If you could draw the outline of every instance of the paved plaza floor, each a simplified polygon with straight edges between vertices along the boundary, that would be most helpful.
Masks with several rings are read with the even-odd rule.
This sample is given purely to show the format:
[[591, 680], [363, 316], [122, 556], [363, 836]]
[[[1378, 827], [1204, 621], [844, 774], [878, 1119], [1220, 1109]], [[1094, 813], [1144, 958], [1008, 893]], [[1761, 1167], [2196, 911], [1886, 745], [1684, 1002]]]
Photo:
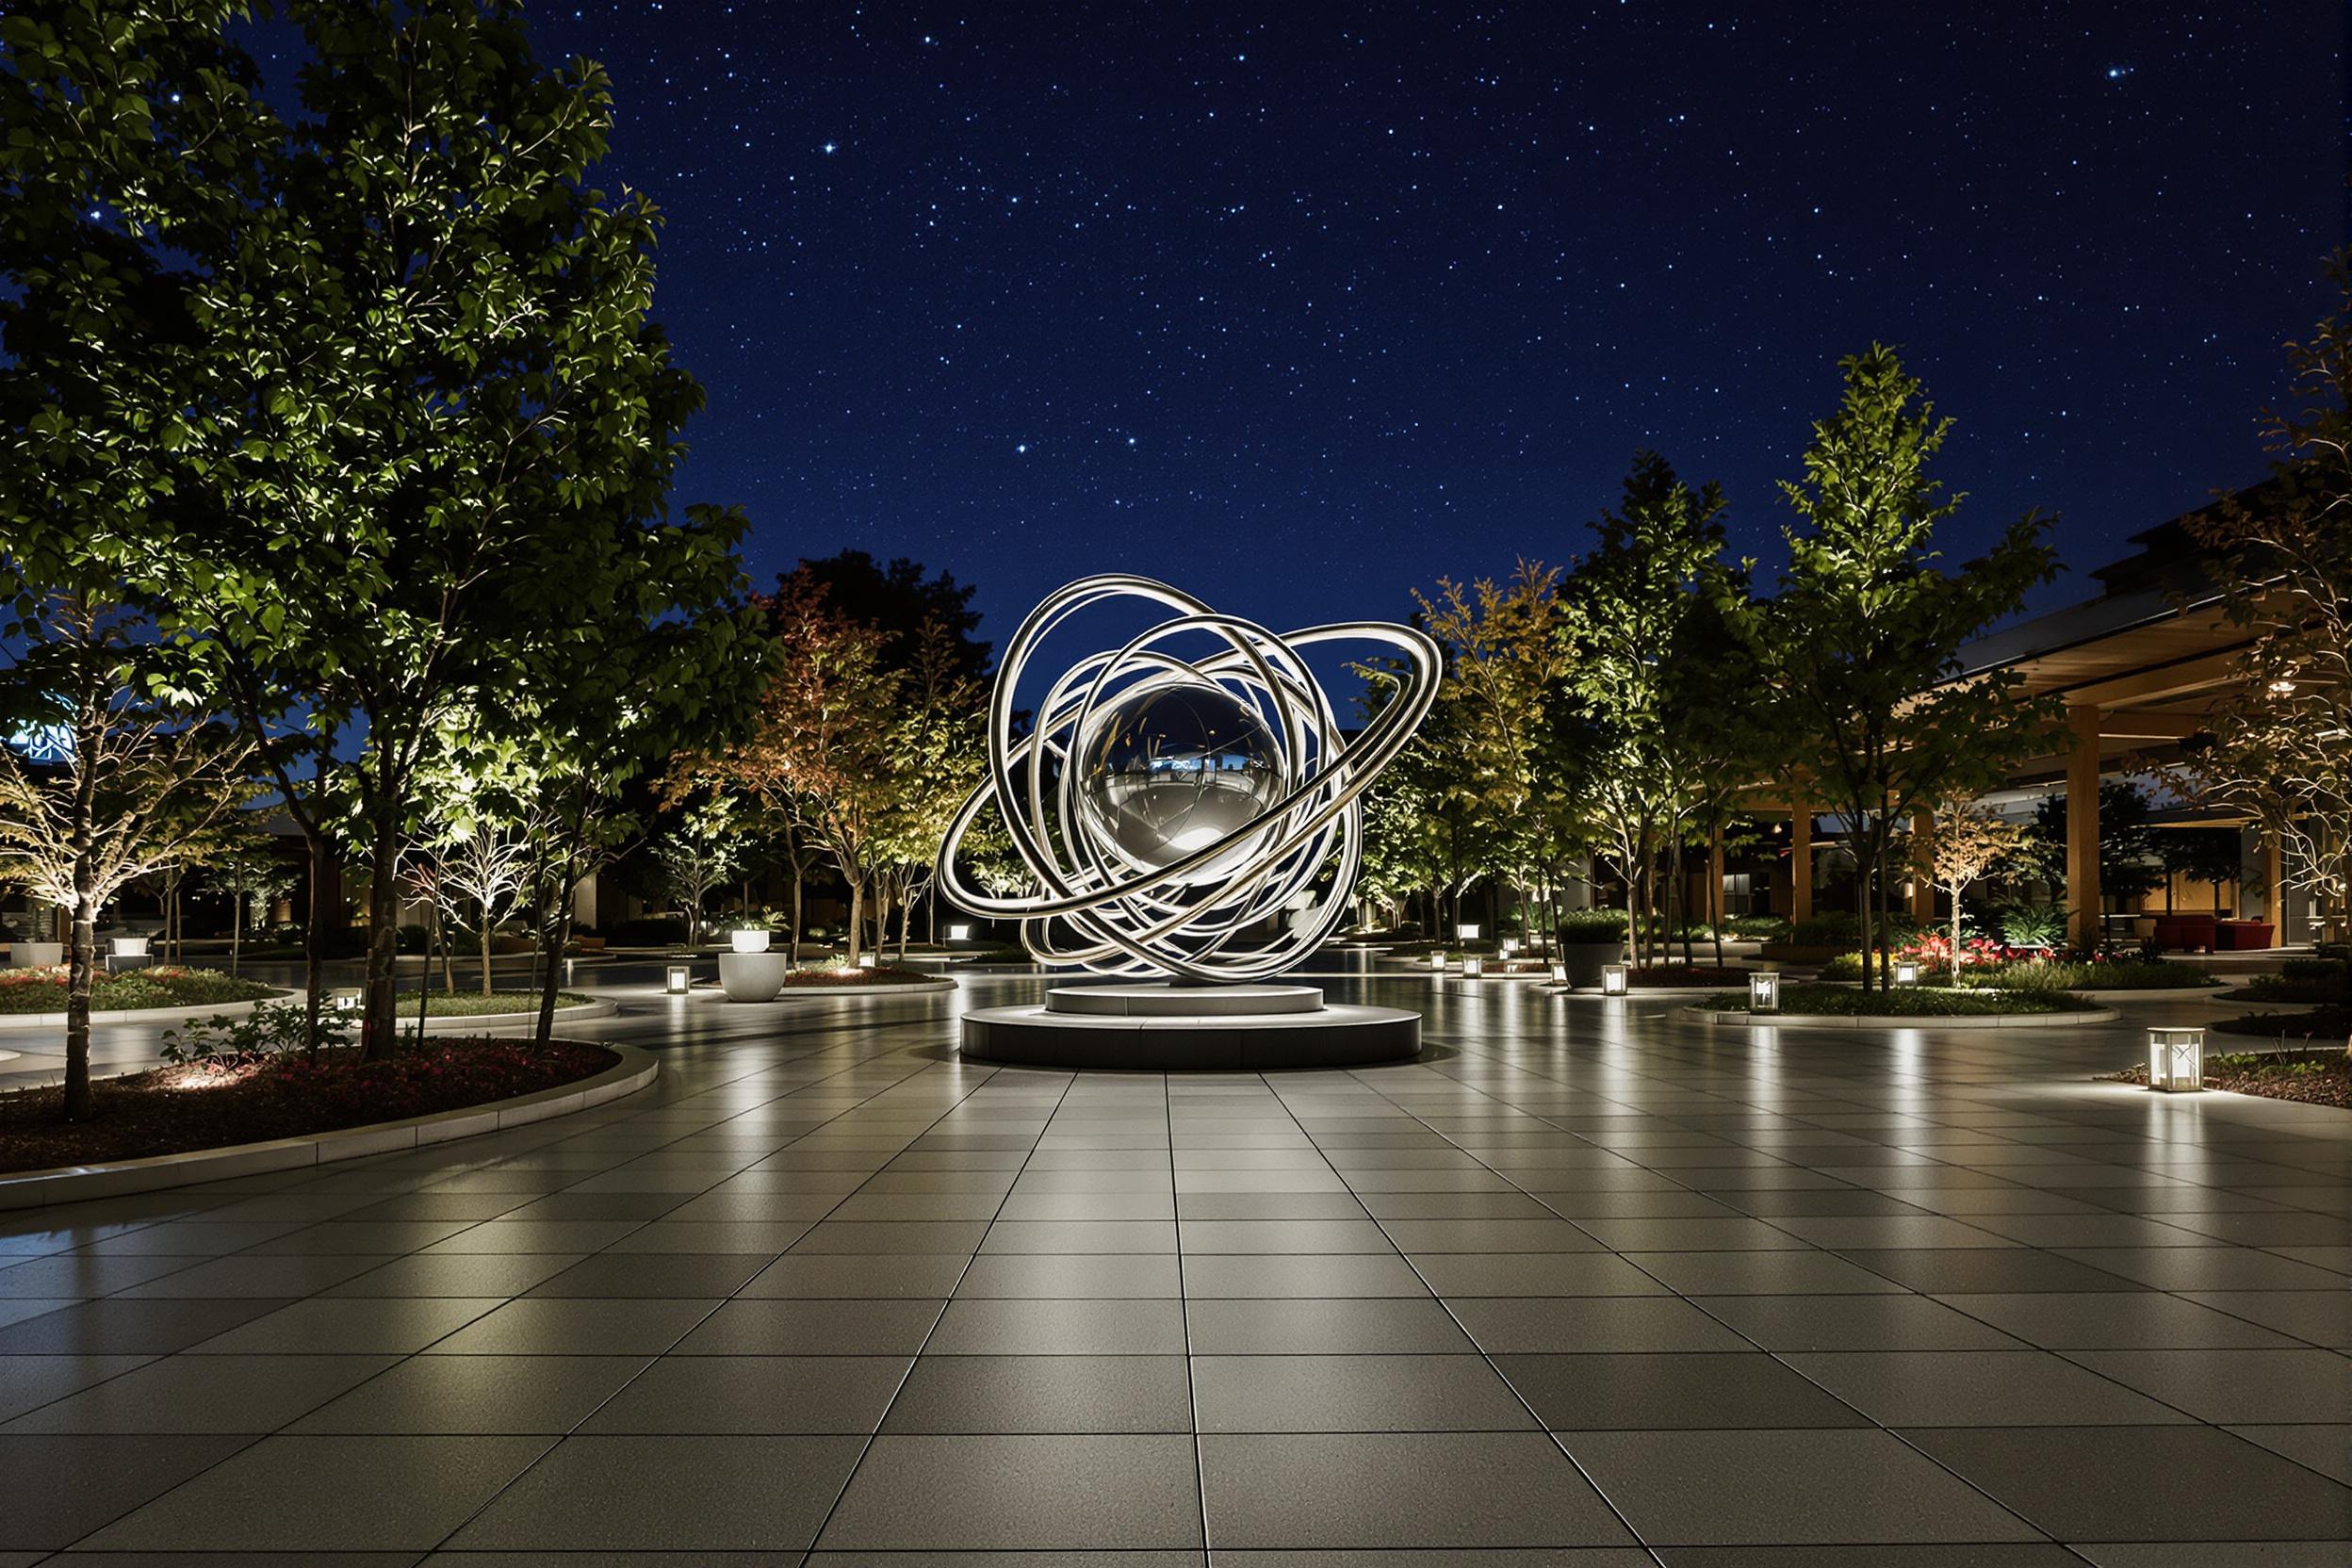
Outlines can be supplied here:
[[0, 1564], [923, 1565], [1703, 1568], [2343, 1568], [2352, 1554], [2352, 1115], [2215, 1093], [2168, 1098], [2090, 1079], [2134, 1058], [2145, 1022], [2197, 1004], [2155, 1004], [2096, 1029], [1756, 1033], [1678, 1022], [1664, 1004], [1614, 1004], [1415, 978], [1333, 981], [1334, 994], [1429, 1012], [1423, 1061], [1349, 1073], [1083, 1076], [959, 1064], [955, 1010], [1034, 997], [1035, 980], [972, 980], [959, 996], [732, 1005], [629, 992], [623, 1015], [578, 1030], [662, 1049], [657, 1086], [597, 1112], [416, 1154], [0, 1218]]

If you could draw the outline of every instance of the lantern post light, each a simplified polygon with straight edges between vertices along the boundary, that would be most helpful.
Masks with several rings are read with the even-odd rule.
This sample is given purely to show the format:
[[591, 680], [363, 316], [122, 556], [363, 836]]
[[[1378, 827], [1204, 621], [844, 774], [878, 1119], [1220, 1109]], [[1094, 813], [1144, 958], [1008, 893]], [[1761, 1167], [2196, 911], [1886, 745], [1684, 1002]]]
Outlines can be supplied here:
[[1521, 945], [1518, 939], [1507, 937], [1500, 939], [1500, 950], [1503, 956], [1507, 957], [1513, 956], [1517, 953]]
[[1465, 979], [1475, 980], [1482, 977], [1483, 960], [1479, 956], [1472, 955], [1465, 955], [1462, 961], [1462, 972]]
[[667, 966], [665, 988], [667, 993], [673, 995], [683, 995], [688, 993], [691, 982], [691, 967], [684, 963], [673, 963]]
[[1549, 979], [1556, 984], [1565, 985], [1569, 981], [1566, 963], [1555, 960], [1549, 966]]
[[2201, 1028], [2150, 1028], [2149, 1032], [2148, 1059], [2149, 1088], [2165, 1092], [2195, 1092], [2202, 1089], [2202, 1055], [2205, 1031]]
[[1611, 963], [1603, 966], [1601, 989], [1605, 996], [1622, 997], [1629, 993], [1629, 971], [1625, 963]]
[[1447, 966], [1447, 957], [1443, 950], [1432, 952], [1429, 956], [1429, 967], [1433, 972], [1442, 973]]
[[869, 951], [860, 954], [858, 962], [858, 968], [861, 970], [875, 970], [878, 966], [878, 956], [875, 953]]
[[1776, 972], [1757, 971], [1749, 975], [1749, 1003], [1748, 1009], [1751, 1014], [1777, 1014], [1779, 1010], [1780, 989], [1780, 976]]
[[1919, 982], [1919, 965], [1914, 960], [1899, 960], [1893, 966], [1893, 982], [1899, 986], [1914, 986]]

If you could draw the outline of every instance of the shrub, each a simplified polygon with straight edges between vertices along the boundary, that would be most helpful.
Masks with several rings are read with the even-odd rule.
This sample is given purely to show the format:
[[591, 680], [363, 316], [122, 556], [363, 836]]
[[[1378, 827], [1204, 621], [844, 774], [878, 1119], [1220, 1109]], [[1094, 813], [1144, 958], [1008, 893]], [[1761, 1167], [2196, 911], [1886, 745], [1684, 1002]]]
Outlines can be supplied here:
[[1789, 929], [1788, 923], [1781, 917], [1771, 915], [1744, 915], [1729, 917], [1723, 923], [1723, 931], [1730, 936], [1769, 939], [1786, 938]]
[[1627, 915], [1624, 909], [1592, 908], [1562, 912], [1559, 917], [1559, 938], [1562, 942], [1599, 943], [1624, 939], [1627, 930]]
[[[273, 994], [274, 988], [211, 971], [171, 966], [155, 966], [95, 977], [91, 1002], [93, 1012], [213, 1004], [259, 999]], [[61, 966], [0, 971], [0, 1013], [51, 1013], [65, 1011], [68, 971]]]
[[2046, 903], [2013, 906], [1998, 911], [1997, 921], [2003, 939], [2012, 946], [2027, 948], [2053, 948], [2066, 939], [2066, 914], [2063, 905]]
[[2290, 957], [2281, 961], [2279, 977], [2285, 980], [2344, 984], [2352, 977], [2352, 966], [2342, 959], [2331, 957]]
[[[1938, 988], [1911, 988], [1868, 993], [1837, 986], [1814, 984], [1782, 988], [1780, 1002], [1782, 1013], [1800, 1016], [1938, 1017], [2051, 1013], [2085, 1010], [2090, 1004], [2059, 990], [2050, 992]], [[1742, 1011], [1749, 1001], [1744, 992], [1718, 992], [1700, 1004], [1710, 1011]]]

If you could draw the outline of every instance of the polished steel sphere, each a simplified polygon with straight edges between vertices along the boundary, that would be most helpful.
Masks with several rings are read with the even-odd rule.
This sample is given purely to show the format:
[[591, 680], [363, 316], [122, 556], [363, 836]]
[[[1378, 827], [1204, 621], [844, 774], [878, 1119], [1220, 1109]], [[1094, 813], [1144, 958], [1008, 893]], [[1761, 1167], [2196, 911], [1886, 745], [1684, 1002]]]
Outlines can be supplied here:
[[[1253, 824], [1264, 823], [1282, 793], [1279, 744], [1252, 707], [1217, 685], [1201, 682], [1142, 689], [1098, 710], [1082, 738], [1076, 793], [1097, 840], [1145, 870], [1157, 872]], [[1246, 838], [1182, 879], [1193, 883], [1215, 880], [1253, 858], [1263, 847], [1260, 835]]]

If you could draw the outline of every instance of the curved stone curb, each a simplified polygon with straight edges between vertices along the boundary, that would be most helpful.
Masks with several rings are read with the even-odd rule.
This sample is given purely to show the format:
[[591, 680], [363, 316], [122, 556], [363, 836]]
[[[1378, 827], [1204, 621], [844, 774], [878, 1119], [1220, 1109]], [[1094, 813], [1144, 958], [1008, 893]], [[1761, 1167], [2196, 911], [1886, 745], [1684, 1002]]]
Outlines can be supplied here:
[[2068, 988], [2066, 994], [2082, 999], [2104, 1003], [2109, 1002], [2148, 1000], [2170, 1000], [2192, 1001], [2217, 1000], [2222, 992], [2234, 988], [2227, 981], [2209, 985], [2156, 988], [2131, 988], [2090, 989]]
[[[928, 995], [957, 990], [958, 983], [950, 976], [913, 982], [871, 985], [811, 987], [786, 987], [766, 1003], [746, 1003], [738, 1004], [760, 1005], [781, 1002], [839, 997], [870, 997], [894, 995]], [[724, 991], [713, 986], [699, 986], [690, 994], [693, 999], [727, 1001]]]
[[[426, 1019], [427, 1034], [460, 1033], [477, 1029], [536, 1025], [539, 1013], [533, 1011], [476, 1015], [439, 1015], [428, 1013]], [[587, 1003], [558, 1006], [555, 1016], [558, 1022], [612, 1016], [618, 1011], [618, 1003], [608, 999], [593, 999]], [[399, 1017], [400, 1026], [404, 1029], [415, 1025], [415, 1013], [411, 1011]]]
[[301, 1136], [90, 1166], [66, 1167], [0, 1175], [0, 1213], [123, 1195], [373, 1156], [532, 1123], [591, 1108], [644, 1088], [659, 1072], [659, 1058], [634, 1046], [580, 1041], [615, 1052], [621, 1059], [595, 1077], [514, 1098], [404, 1120], [332, 1130]]
[[[246, 1016], [263, 1003], [282, 1001], [302, 993], [289, 989], [253, 1000], [174, 1007], [97, 1010], [90, 1015], [92, 1027], [128, 1023], [178, 1023], [218, 1016], [235, 1018]], [[0, 1015], [0, 1032], [37, 1029], [63, 1029], [68, 1020], [64, 1012]]]
[[1681, 1015], [1707, 1024], [1744, 1025], [1755, 1027], [1789, 1027], [1869, 1029], [1977, 1029], [2000, 1027], [2068, 1027], [2117, 1021], [2121, 1015], [2109, 1007], [2069, 1012], [1944, 1016], [1870, 1016], [1780, 1014], [1757, 1015], [1743, 1011], [1713, 1011], [1697, 1007], [1679, 1008]]

